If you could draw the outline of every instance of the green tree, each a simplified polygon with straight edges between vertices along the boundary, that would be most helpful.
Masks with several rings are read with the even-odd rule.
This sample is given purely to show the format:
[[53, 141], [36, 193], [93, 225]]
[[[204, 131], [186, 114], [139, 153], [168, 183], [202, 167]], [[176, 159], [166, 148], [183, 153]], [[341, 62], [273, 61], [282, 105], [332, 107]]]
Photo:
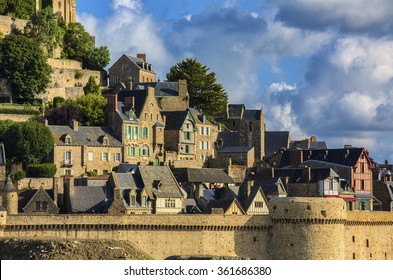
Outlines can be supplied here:
[[62, 43], [65, 31], [64, 27], [64, 23], [60, 23], [61, 21], [59, 15], [53, 13], [53, 10], [50, 6], [44, 9], [37, 12], [31, 19], [27, 24], [24, 31], [25, 35], [30, 38], [38, 44], [46, 48], [49, 56], [51, 56], [56, 47], [61, 45]]
[[170, 68], [170, 72], [166, 75], [169, 82], [170, 81], [177, 81], [181, 79], [186, 80], [189, 94], [190, 96], [190, 107], [195, 107], [202, 110], [205, 114], [213, 116], [225, 110], [228, 100], [227, 94], [221, 84], [216, 83], [216, 77], [214, 72], [207, 73], [210, 69], [196, 60], [197, 59], [186, 58], [186, 59], [178, 63]]
[[54, 139], [48, 127], [41, 123], [33, 121], [29, 121], [21, 123], [13, 123], [6, 131], [2, 139], [4, 143], [7, 157], [11, 163], [28, 163], [33, 164], [42, 162], [45, 157], [53, 150]]
[[77, 98], [73, 101], [71, 106], [79, 109], [82, 114], [82, 119], [81, 124], [88, 126], [103, 126], [105, 119], [105, 110], [107, 103], [107, 99], [101, 95], [93, 94], [86, 94], [88, 95], [81, 96]]
[[85, 94], [91, 94], [100, 95], [101, 93], [100, 85], [96, 83], [96, 81], [94, 77], [92, 76], [90, 76], [88, 81], [86, 85], [83, 88]]
[[15, 97], [27, 100], [34, 99], [35, 95], [45, 90], [50, 81], [50, 77], [51, 69], [47, 62], [46, 58], [38, 44], [21, 35], [10, 35], [3, 39], [0, 44], [0, 76], [7, 78], [11, 85]]
[[102, 70], [110, 61], [110, 55], [109, 50], [106, 46], [102, 46], [98, 48], [95, 47], [95, 42], [94, 38], [87, 32], [82, 24], [78, 23], [70, 23], [67, 27], [64, 37], [62, 57], [77, 60], [82, 62], [84, 68], [96, 70]]
[[33, 14], [34, 16], [35, 10], [35, 4], [36, 4], [35, 0], [0, 0], [0, 14], [5, 15], [10, 15], [16, 18], [25, 19], [29, 20]]

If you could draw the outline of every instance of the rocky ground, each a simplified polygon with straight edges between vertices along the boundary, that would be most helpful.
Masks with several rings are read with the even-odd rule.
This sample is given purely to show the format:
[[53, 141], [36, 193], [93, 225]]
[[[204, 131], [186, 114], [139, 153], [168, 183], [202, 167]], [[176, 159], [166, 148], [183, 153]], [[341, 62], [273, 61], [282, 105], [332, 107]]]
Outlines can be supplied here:
[[25, 239], [8, 239], [2, 238], [0, 241], [0, 259], [3, 260], [146, 260], [151, 258], [135, 249], [129, 242], [125, 241], [101, 240], [47, 240]]

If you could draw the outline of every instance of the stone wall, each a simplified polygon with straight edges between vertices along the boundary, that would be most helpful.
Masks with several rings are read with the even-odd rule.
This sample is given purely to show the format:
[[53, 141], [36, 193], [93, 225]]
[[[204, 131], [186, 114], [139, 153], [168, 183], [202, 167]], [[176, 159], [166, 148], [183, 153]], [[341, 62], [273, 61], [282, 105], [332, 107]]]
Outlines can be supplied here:
[[12, 114], [0, 114], [0, 121], [7, 120], [11, 120], [17, 122], [25, 122], [29, 120], [30, 118], [35, 117], [34, 115], [30, 115]]
[[52, 189], [53, 187], [53, 183], [54, 179], [52, 178], [26, 178], [19, 180], [17, 183], [17, 187], [19, 190], [28, 189], [39, 189], [41, 186], [45, 189]]
[[13, 19], [12, 17], [6, 16], [0, 16], [0, 33], [4, 34], [2, 35], [7, 35], [11, 34], [12, 29], [15, 28], [20, 29], [18, 30], [23, 30], [26, 25], [28, 21], [27, 20], [17, 19]]
[[131, 241], [135, 247], [149, 254], [156, 259], [162, 259], [175, 255], [193, 255], [238, 256], [246, 258], [265, 259], [347, 259], [393, 259], [393, 212], [346, 211], [345, 202], [338, 198], [291, 198], [271, 198], [269, 205], [270, 216], [226, 215], [76, 215], [19, 216], [7, 215], [6, 226], [2, 220], [3, 235], [8, 238], [48, 238], [115, 239]]

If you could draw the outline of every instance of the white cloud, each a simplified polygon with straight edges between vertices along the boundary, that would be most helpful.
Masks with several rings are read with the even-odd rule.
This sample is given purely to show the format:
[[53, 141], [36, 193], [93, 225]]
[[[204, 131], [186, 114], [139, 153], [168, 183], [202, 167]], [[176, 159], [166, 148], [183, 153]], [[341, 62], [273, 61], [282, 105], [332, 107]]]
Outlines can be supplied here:
[[142, 4], [140, 0], [113, 0], [112, 6], [114, 10], [125, 8], [135, 10], [141, 10], [142, 6]]

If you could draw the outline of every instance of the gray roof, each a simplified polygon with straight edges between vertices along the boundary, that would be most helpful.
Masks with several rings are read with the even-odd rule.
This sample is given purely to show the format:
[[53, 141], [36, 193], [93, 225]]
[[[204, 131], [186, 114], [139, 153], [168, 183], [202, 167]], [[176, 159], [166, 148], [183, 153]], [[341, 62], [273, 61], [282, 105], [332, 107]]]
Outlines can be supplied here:
[[192, 108], [188, 108], [188, 110], [191, 114], [193, 118], [197, 124], [205, 124], [212, 125], [212, 123], [207, 119], [205, 115], [197, 110], [198, 109]]
[[[287, 193], [281, 182], [282, 181], [278, 178], [268, 178], [258, 175], [254, 176], [249, 179], [255, 180], [252, 188], [252, 192], [257, 192], [260, 186], [262, 190], [265, 195], [270, 196], [285, 196]], [[246, 187], [243, 183], [242, 188]]]
[[117, 106], [117, 114], [122, 121], [123, 122], [130, 122], [137, 123], [137, 117], [134, 111], [134, 108], [130, 107], [132, 106], [127, 105], [120, 101], [118, 101]]
[[266, 131], [265, 134], [265, 157], [268, 158], [277, 153], [283, 148], [286, 149], [288, 148], [289, 138], [289, 131]]
[[143, 183], [150, 198], [154, 195], [157, 197], [163, 197], [182, 198], [183, 196], [179, 185], [171, 171], [168, 166], [139, 166], [139, 173], [143, 182]]
[[246, 153], [250, 151], [254, 147], [246, 146], [228, 146], [221, 149], [217, 150], [217, 153]]
[[221, 183], [232, 184], [234, 183], [233, 179], [226, 174], [222, 169], [206, 168], [201, 168], [199, 169], [195, 168], [177, 168], [172, 170], [178, 182], [201, 183]]
[[[255, 198], [255, 197], [259, 191], [267, 204], [268, 202], [268, 201], [266, 197], [262, 187], [260, 186], [255, 186], [255, 185], [251, 187], [251, 190], [249, 196], [247, 200], [243, 201], [243, 205], [242, 203], [243, 208], [247, 211], [247, 210], [251, 205]], [[281, 194], [285, 194], [286, 193], [281, 190], [282, 191], [277, 194], [283, 195]]]
[[260, 120], [261, 118], [262, 110], [245, 110], [243, 115], [243, 119], [249, 121], [253, 121]]
[[60, 145], [65, 145], [64, 139], [67, 134], [71, 137], [71, 145], [76, 145], [99, 146], [103, 146], [102, 141], [103, 136], [108, 136], [109, 146], [122, 147], [123, 145], [117, 138], [111, 129], [106, 127], [95, 127], [79, 126], [77, 132], [68, 126], [49, 125], [48, 127], [51, 131], [54, 138], [55, 144]]
[[228, 104], [227, 111], [228, 115], [227, 116], [228, 119], [241, 119], [242, 117], [242, 113], [243, 113], [245, 109], [245, 105], [243, 104]]
[[179, 87], [178, 82], [151, 82], [149, 83], [133, 83], [132, 90], [144, 90], [148, 87], [153, 87], [155, 91], [155, 97], [175, 97], [179, 96], [178, 87]]
[[125, 163], [121, 163], [116, 171], [116, 173], [128, 173], [132, 171], [137, 169], [138, 167], [138, 165], [136, 164]]
[[220, 147], [235, 146], [240, 146], [240, 132], [219, 132], [217, 137], [217, 141], [219, 142]]
[[107, 204], [106, 193], [107, 187], [81, 186], [74, 186], [74, 195], [70, 196], [71, 210], [72, 213], [89, 212], [93, 212], [100, 213], [105, 212], [106, 204]]
[[8, 176], [6, 180], [3, 184], [1, 191], [4, 192], [17, 192], [17, 188], [14, 185], [12, 181], [9, 176]]
[[182, 127], [189, 113], [188, 109], [184, 111], [168, 111], [162, 112], [162, 115], [166, 117], [166, 123], [165, 130], [180, 130]]

